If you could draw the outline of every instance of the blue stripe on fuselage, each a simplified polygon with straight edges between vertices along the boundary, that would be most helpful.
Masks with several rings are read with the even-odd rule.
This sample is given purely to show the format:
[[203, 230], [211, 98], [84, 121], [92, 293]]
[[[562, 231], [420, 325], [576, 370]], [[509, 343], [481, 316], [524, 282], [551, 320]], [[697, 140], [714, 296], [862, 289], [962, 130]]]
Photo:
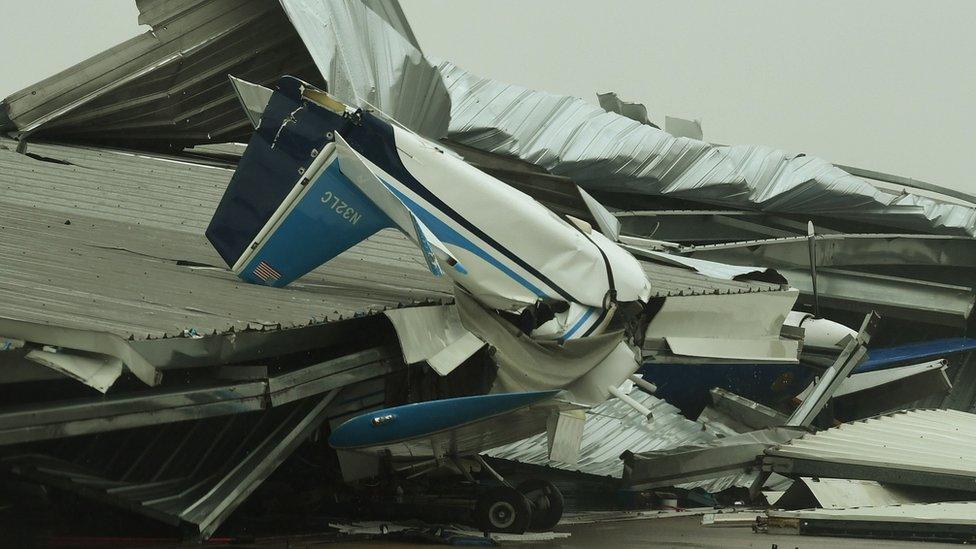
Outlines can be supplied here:
[[568, 302], [580, 302], [578, 300], [521, 257], [502, 245], [481, 229], [462, 216], [416, 179], [413, 175], [403, 164], [396, 146], [396, 140], [392, 125], [365, 111], [362, 115], [361, 125], [355, 125], [342, 135], [354, 149], [434, 207], [444, 215], [477, 237], [496, 252], [501, 254], [537, 279]]
[[566, 340], [571, 338], [574, 333], [580, 329], [580, 328], [594, 312], [594, 308], [588, 308], [586, 312], [564, 335], [559, 338], [562, 341]]
[[535, 294], [539, 298], [550, 298], [546, 293], [468, 239], [390, 184], [383, 181], [384, 185], [400, 199], [426, 226], [432, 230], [442, 242], [456, 245], [473, 253], [501, 271], [508, 276]]

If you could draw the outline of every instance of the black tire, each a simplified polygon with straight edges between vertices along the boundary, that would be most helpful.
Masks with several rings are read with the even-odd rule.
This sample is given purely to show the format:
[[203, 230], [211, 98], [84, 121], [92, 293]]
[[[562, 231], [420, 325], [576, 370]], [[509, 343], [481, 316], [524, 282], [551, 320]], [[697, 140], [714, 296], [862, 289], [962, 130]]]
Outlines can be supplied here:
[[530, 504], [532, 514], [529, 527], [529, 531], [542, 532], [549, 531], [557, 525], [563, 513], [564, 507], [564, 498], [556, 486], [547, 481], [539, 479], [530, 479], [518, 485], [516, 490], [526, 498]]
[[516, 490], [505, 486], [501, 486], [490, 489], [478, 498], [474, 511], [474, 521], [481, 530], [487, 532], [498, 532], [520, 534], [526, 532], [531, 522], [532, 516], [529, 502]]

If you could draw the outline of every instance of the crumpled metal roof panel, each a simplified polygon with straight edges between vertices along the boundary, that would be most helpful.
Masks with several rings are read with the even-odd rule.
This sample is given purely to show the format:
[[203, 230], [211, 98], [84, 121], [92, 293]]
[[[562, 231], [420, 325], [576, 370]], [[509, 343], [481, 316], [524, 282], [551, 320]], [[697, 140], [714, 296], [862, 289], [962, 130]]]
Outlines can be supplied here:
[[[771, 457], [831, 463], [832, 467], [853, 466], [875, 467], [906, 471], [923, 471], [927, 473], [976, 477], [976, 414], [952, 410], [909, 410], [848, 423], [813, 434], [805, 435], [766, 451], [766, 455]], [[968, 489], [976, 489], [974, 484]]]
[[[719, 435], [715, 427], [686, 419], [676, 407], [635, 387], [628, 395], [651, 410], [653, 417], [649, 421], [617, 397], [588, 410], [581, 443], [579, 462], [574, 465], [552, 462], [548, 458], [547, 434], [543, 433], [487, 452], [492, 457], [527, 464], [545, 466], [599, 476], [622, 478], [624, 464], [620, 457], [626, 450], [636, 453], [677, 448], [682, 446], [706, 443], [716, 440]], [[755, 471], [721, 476], [711, 479], [679, 484], [684, 489], [701, 488], [709, 493], [716, 493], [731, 487], [748, 487], [757, 475]]]
[[373, 106], [396, 119], [400, 123], [416, 132], [435, 139], [446, 135], [450, 113], [450, 99], [438, 69], [424, 57], [398, 5], [394, 2], [351, 0], [279, 0], [327, 83], [329, 93], [349, 104], [362, 107]]
[[407, 303], [451, 299], [450, 288], [429, 274], [417, 249], [397, 232], [383, 231], [283, 290], [245, 284], [227, 270], [202, 233], [233, 171], [227, 167], [206, 165], [172, 157], [132, 153], [99, 148], [31, 144], [28, 150], [35, 158], [13, 152], [15, 141], [0, 141], [0, 295], [4, 304], [0, 316], [29, 322], [111, 332], [126, 338], [142, 339], [181, 335], [186, 329], [202, 335], [216, 331], [291, 327], [347, 318]]
[[688, 138], [677, 138], [656, 128], [604, 110], [581, 99], [532, 90], [473, 75], [449, 62], [443, 62], [439, 67], [450, 94], [452, 105], [449, 138], [465, 145], [518, 158], [541, 167], [554, 174], [568, 176], [586, 189], [664, 196], [743, 209], [837, 217], [926, 232], [976, 235], [976, 208], [912, 194], [896, 195], [885, 191], [816, 157], [792, 154], [766, 146], [720, 146]]

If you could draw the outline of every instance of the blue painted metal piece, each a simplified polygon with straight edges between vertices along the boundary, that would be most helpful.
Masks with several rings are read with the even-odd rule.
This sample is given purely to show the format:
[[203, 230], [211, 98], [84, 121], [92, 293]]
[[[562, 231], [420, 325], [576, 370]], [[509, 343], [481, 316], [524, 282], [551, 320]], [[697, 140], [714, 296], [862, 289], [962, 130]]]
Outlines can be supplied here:
[[[659, 387], [655, 395], [678, 407], [687, 417], [694, 418], [711, 402], [709, 392], [712, 388], [719, 387], [769, 406], [791, 399], [813, 381], [816, 371], [801, 364], [708, 364], [698, 365], [645, 363], [640, 372], [644, 378]], [[900, 365], [920, 362], [976, 350], [976, 338], [948, 338], [871, 350], [867, 360], [854, 370], [854, 374], [884, 369]]]
[[[310, 109], [308, 100], [302, 98], [303, 82], [287, 77], [279, 80], [274, 87], [277, 93], [273, 94], [263, 114], [261, 123], [250, 139], [246, 153], [242, 157], [205, 234], [228, 265], [234, 265], [314, 160], [313, 150], [320, 150], [323, 144], [323, 126], [350, 125], [349, 121], [323, 108]], [[284, 120], [289, 120], [284, 131], [279, 131]]]
[[711, 401], [710, 392], [711, 388], [719, 387], [755, 401], [772, 406], [779, 402], [790, 399], [801, 391], [814, 378], [814, 369], [796, 364], [706, 364], [702, 365], [645, 363], [640, 372], [644, 378], [657, 386], [656, 396], [678, 407], [686, 417], [696, 418]]
[[899, 364], [917, 362], [949, 356], [954, 354], [976, 350], [976, 338], [959, 337], [919, 342], [886, 348], [870, 350], [866, 361], [857, 368], [854, 373], [866, 372], [883, 369]]
[[[340, 172], [338, 162], [334, 161], [310, 184], [310, 188], [285, 218], [274, 233], [268, 235], [259, 251], [241, 272], [240, 277], [249, 282], [281, 287], [319, 266], [383, 228], [394, 226], [389, 218], [368, 199]], [[263, 262], [278, 274], [269, 279], [265, 270], [257, 266]]]
[[360, 449], [423, 438], [462, 427], [473, 422], [503, 415], [552, 398], [560, 391], [544, 391], [479, 395], [415, 403], [385, 409], [361, 415], [347, 421], [332, 432], [329, 439], [330, 445], [337, 449]]

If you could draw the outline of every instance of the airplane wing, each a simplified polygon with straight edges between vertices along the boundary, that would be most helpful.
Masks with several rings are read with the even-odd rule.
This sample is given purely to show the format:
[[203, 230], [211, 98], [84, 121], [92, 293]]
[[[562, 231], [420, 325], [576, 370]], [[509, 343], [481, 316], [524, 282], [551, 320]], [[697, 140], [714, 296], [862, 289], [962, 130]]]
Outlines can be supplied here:
[[369, 453], [390, 452], [393, 456], [423, 458], [472, 455], [546, 431], [548, 421], [554, 414], [587, 408], [586, 406], [570, 402], [562, 390], [489, 394], [414, 403], [385, 409], [361, 415], [347, 421], [333, 431], [329, 439], [330, 445], [339, 450], [350, 450]]

